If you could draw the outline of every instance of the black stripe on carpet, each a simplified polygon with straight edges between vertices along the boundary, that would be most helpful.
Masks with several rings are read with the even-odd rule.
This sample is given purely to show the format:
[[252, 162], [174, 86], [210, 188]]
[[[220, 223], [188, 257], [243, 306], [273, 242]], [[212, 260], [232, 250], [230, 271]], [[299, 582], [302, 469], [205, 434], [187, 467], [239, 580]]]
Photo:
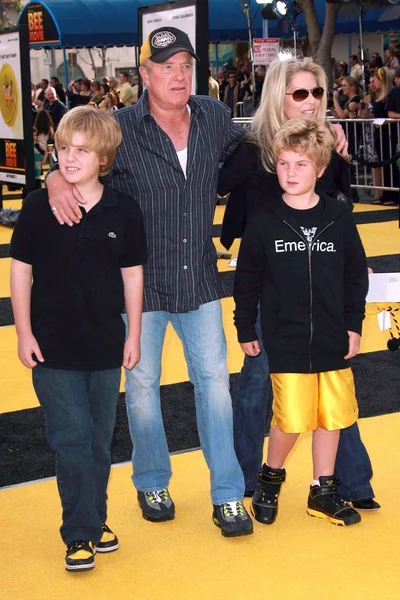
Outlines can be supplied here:
[[399, 221], [399, 210], [397, 206], [393, 209], [382, 211], [376, 211], [362, 212], [354, 213], [355, 221], [357, 225], [375, 223], [382, 222]]
[[0, 244], [0, 258], [7, 258], [9, 255], [9, 244]]
[[11, 298], [0, 298], [0, 326], [8, 326], [14, 324], [14, 320], [11, 303]]
[[[0, 414], [0, 453], [2, 465], [0, 472], [0, 486], [11, 485], [54, 475], [54, 456], [45, 439], [44, 419], [40, 408]], [[398, 392], [400, 388], [400, 352], [381, 351], [358, 356], [353, 361], [353, 365], [361, 417], [368, 417], [400, 411], [400, 398]], [[199, 446], [196, 424], [193, 386], [187, 382], [161, 387], [161, 402], [168, 444], [171, 452], [192, 449]], [[113, 442], [112, 455], [113, 464], [130, 460], [132, 448], [123, 398], [121, 393]], [[237, 375], [231, 375], [231, 391], [234, 399]], [[267, 419], [268, 425], [271, 418], [271, 409], [270, 404]]]

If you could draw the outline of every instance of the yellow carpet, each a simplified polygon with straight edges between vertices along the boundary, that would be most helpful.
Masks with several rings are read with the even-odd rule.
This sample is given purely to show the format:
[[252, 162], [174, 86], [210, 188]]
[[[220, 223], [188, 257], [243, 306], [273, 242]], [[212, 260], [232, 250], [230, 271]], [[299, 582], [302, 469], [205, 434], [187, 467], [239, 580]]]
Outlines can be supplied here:
[[305, 506], [311, 474], [310, 435], [302, 437], [287, 463], [288, 479], [283, 488], [278, 520], [272, 527], [255, 523], [255, 535], [244, 538], [224, 539], [211, 520], [211, 506], [208, 494], [208, 472], [200, 451], [172, 457], [174, 474], [170, 489], [176, 504], [177, 515], [175, 521], [161, 524], [148, 523], [141, 518], [130, 477], [131, 465], [113, 467], [109, 492], [109, 523], [120, 538], [120, 549], [113, 554], [97, 556], [95, 571], [84, 574], [68, 574], [63, 569], [64, 547], [57, 532], [61, 515], [55, 480], [0, 491], [0, 524], [2, 535], [2, 556], [1, 597], [5, 600], [68, 600], [75, 598], [94, 600], [133, 600], [145, 598], [159, 598], [166, 600], [308, 600], [320, 598], [326, 600], [400, 600], [399, 582], [400, 494], [398, 438], [400, 413], [362, 420], [360, 426], [363, 438], [367, 445], [377, 474], [373, 482], [383, 509], [378, 513], [363, 514], [362, 523], [346, 529], [306, 515]]

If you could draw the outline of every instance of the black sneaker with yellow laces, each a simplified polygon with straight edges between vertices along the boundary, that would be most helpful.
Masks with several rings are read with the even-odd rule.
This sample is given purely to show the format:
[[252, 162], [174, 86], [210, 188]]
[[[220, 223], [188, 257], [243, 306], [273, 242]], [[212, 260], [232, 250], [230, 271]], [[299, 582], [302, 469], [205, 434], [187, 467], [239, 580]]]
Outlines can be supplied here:
[[253, 533], [253, 523], [242, 502], [240, 501], [236, 501], [232, 502], [228, 502], [221, 505], [213, 505], [213, 520], [214, 524], [221, 528], [222, 535], [226, 537], [236, 537], [245, 535], [249, 535]]
[[79, 540], [71, 542], [67, 545], [67, 549], [65, 563], [65, 570], [77, 572], [90, 570], [95, 567], [95, 559], [94, 557], [96, 550], [92, 542], [88, 541]]
[[331, 523], [341, 526], [348, 526], [356, 524], [361, 521], [361, 517], [358, 512], [342, 499], [337, 490], [336, 480], [334, 476], [321, 476], [319, 479], [320, 485], [311, 486], [310, 489], [307, 506], [307, 513], [311, 516], [324, 519], [328, 519]]
[[117, 536], [113, 532], [106, 524], [105, 522], [102, 522], [102, 529], [103, 531], [102, 536], [99, 542], [96, 546], [96, 552], [102, 553], [113, 552], [119, 548], [119, 544]]

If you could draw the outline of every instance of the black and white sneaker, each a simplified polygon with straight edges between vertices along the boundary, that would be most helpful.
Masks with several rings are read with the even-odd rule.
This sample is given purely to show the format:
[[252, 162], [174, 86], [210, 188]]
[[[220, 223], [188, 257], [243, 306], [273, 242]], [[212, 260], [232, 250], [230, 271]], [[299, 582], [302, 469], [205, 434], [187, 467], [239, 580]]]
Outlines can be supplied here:
[[235, 502], [230, 502], [219, 505], [213, 505], [213, 521], [221, 530], [222, 535], [226, 537], [236, 537], [245, 535], [249, 535], [253, 533], [253, 523], [242, 502], [240, 500]]
[[67, 546], [65, 565], [65, 569], [68, 571], [78, 572], [90, 570], [95, 567], [95, 557], [94, 557], [96, 550], [92, 542], [88, 541], [79, 540], [71, 542]]
[[113, 552], [119, 548], [119, 542], [117, 537], [111, 529], [107, 525], [105, 522], [102, 522], [102, 528], [103, 532], [100, 540], [96, 547], [97, 552], [102, 553]]
[[138, 501], [139, 505], [142, 510], [142, 515], [144, 519], [153, 522], [161, 522], [171, 520], [173, 520], [175, 515], [175, 507], [167, 488], [160, 490], [156, 490], [149, 492], [144, 492], [138, 491]]

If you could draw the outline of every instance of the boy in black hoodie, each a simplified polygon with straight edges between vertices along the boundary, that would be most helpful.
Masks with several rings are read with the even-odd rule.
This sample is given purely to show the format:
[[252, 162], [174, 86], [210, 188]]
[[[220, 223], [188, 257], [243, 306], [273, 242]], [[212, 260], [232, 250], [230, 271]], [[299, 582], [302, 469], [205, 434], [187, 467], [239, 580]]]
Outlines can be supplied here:
[[262, 466], [252, 504], [252, 511], [257, 521], [266, 524], [274, 523], [278, 509], [278, 494], [286, 476], [284, 462], [301, 432], [313, 430], [313, 480], [308, 499], [308, 515], [329, 519], [332, 523], [344, 526], [360, 522], [360, 515], [338, 495], [334, 474], [334, 469], [340, 430], [356, 423], [358, 412], [353, 376], [348, 361], [358, 353], [368, 285], [366, 256], [351, 211], [346, 202], [316, 195], [315, 183], [323, 173], [330, 160], [333, 138], [328, 128], [306, 119], [293, 119], [285, 124], [276, 135], [274, 141], [277, 175], [284, 195], [273, 196], [252, 213], [241, 244], [234, 286], [235, 322], [242, 349], [248, 356], [257, 356], [260, 350], [254, 327], [257, 316], [257, 305], [260, 300], [263, 341], [269, 359], [274, 397], [273, 407], [274, 415], [269, 440], [267, 463]]

